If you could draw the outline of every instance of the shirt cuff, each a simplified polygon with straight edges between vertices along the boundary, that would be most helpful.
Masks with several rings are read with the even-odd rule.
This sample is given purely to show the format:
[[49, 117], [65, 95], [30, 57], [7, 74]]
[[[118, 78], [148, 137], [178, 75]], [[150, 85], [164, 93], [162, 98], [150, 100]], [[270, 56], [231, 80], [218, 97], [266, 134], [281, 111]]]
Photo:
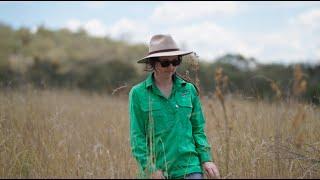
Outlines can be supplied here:
[[213, 162], [213, 159], [210, 153], [204, 152], [199, 154], [201, 164], [205, 162]]

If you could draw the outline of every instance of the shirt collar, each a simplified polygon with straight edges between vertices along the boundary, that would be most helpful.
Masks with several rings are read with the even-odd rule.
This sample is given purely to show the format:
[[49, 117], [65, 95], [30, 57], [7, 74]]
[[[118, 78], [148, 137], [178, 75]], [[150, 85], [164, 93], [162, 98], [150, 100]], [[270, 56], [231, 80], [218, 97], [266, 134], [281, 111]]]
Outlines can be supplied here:
[[179, 76], [176, 74], [175, 73], [173, 79], [174, 77], [174, 82], [175, 86], [179, 88], [185, 86], [187, 82]]
[[[186, 81], [184, 80], [176, 74], [174, 74], [173, 77], [173, 82], [175, 86], [179, 88], [186, 85]], [[153, 85], [154, 81], [153, 74], [155, 73], [150, 73], [147, 78], [145, 82], [146, 88], [148, 88]]]
[[150, 88], [148, 87], [152, 86], [153, 82], [153, 73], [150, 73], [147, 78], [145, 82], [146, 88]]

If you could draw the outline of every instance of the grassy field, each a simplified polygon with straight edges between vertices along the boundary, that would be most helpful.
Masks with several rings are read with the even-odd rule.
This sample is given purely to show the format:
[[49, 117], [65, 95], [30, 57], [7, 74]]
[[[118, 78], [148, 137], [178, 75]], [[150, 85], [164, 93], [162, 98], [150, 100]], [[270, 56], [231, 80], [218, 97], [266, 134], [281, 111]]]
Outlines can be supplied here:
[[[129, 141], [129, 127], [127, 99], [94, 94], [89, 94], [78, 91], [42, 90], [25, 89], [24, 91], [0, 92], [0, 178], [136, 178], [137, 164], [131, 155]], [[206, 132], [212, 148], [212, 152], [223, 178], [320, 178], [320, 107], [293, 102], [278, 102], [268, 103], [261, 101], [251, 101], [229, 96], [225, 97], [226, 117], [218, 100], [214, 98], [202, 100], [207, 121]]]

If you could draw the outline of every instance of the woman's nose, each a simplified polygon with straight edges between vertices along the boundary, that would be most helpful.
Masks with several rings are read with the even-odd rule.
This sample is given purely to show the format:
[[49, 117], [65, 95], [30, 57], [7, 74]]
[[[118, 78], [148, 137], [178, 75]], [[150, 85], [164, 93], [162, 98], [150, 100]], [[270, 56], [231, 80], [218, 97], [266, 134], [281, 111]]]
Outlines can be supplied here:
[[174, 69], [176, 67], [174, 66], [170, 63], [170, 65], [168, 66], [170, 69]]

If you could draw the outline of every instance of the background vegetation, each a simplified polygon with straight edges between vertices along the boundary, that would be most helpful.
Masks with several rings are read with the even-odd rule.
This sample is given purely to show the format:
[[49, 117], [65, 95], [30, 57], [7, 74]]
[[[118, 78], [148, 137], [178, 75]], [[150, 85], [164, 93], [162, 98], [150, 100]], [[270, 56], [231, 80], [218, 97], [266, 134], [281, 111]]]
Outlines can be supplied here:
[[[0, 178], [137, 178], [137, 165], [131, 154], [129, 145], [128, 92], [131, 86], [144, 79], [146, 75], [144, 67], [135, 62], [147, 53], [147, 46], [143, 44], [132, 45], [122, 41], [116, 41], [109, 38], [96, 38], [88, 36], [84, 31], [73, 33], [65, 29], [52, 31], [41, 26], [35, 33], [26, 28], [15, 30], [1, 23], [0, 31]], [[223, 178], [320, 178], [320, 132], [320, 109], [319, 105], [320, 83], [320, 65], [298, 64], [285, 65], [277, 64], [259, 64], [256, 59], [243, 57], [239, 54], [227, 54], [217, 58], [212, 62], [206, 62], [194, 56], [187, 56], [178, 71], [182, 75], [191, 80], [200, 87], [204, 113], [206, 117], [206, 132], [212, 148], [212, 154]]]
[[[127, 88], [144, 79], [146, 75], [143, 65], [135, 63], [137, 60], [145, 55], [147, 51], [147, 46], [143, 44], [129, 44], [123, 41], [116, 41], [107, 37], [103, 38], [97, 38], [88, 36], [85, 31], [80, 31], [73, 33], [65, 29], [55, 30], [50, 30], [40, 26], [37, 31], [33, 33], [28, 28], [22, 28], [15, 30], [5, 24], [0, 24], [0, 88], [17, 88], [28, 84], [38, 88], [79, 88], [85, 90], [110, 94], [117, 88], [121, 86], [127, 86]], [[272, 99], [273, 92], [269, 85], [269, 80], [274, 81], [284, 93], [282, 97], [288, 97], [295, 93], [291, 91], [294, 84], [294, 69], [298, 64], [281, 65], [283, 64], [260, 64], [255, 58], [247, 58], [239, 54], [228, 54], [218, 57], [211, 62], [199, 60], [198, 76], [202, 93], [210, 96], [216, 85], [212, 82], [215, 70], [220, 66], [228, 76], [229, 85], [228, 91], [241, 94], [251, 98], [268, 99]], [[320, 80], [320, 64], [311, 65], [309, 64], [300, 64], [301, 80], [304, 80], [305, 85], [305, 89], [300, 98], [308, 102], [319, 104]], [[180, 74], [184, 74], [187, 69], [190, 75], [194, 78], [195, 74], [192, 68], [192, 61], [187, 60], [191, 58], [186, 57], [185, 63], [179, 70]]]

